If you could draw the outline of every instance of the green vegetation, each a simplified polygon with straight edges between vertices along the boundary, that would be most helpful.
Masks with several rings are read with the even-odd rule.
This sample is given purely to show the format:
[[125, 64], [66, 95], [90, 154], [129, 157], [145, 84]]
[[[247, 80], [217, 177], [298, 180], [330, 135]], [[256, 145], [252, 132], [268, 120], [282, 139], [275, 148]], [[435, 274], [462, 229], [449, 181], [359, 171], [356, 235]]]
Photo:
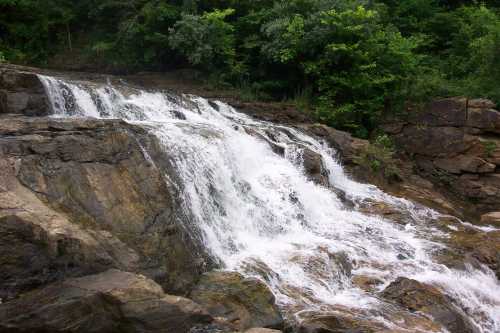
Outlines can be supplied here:
[[81, 68], [118, 73], [141, 71], [164, 71], [176, 68], [189, 68], [200, 70], [209, 81], [238, 88], [244, 97], [295, 101], [300, 108], [312, 113], [319, 121], [364, 137], [372, 135], [383, 115], [390, 112], [404, 112], [405, 102], [421, 102], [434, 96], [461, 95], [490, 98], [500, 103], [500, 1], [390, 0], [196, 0], [99, 0], [46, 0], [0, 0], [0, 61], [45, 66], [58, 66], [57, 58], [78, 62]]
[[492, 156], [494, 152], [497, 148], [497, 146], [496, 142], [492, 141], [486, 141], [482, 142], [482, 143], [485, 150], [487, 158], [488, 157], [492, 157]]
[[366, 146], [366, 148], [362, 151], [360, 155], [355, 158], [354, 162], [363, 167], [376, 173], [380, 173], [389, 181], [398, 181], [402, 179], [401, 171], [398, 167], [394, 157], [395, 151], [394, 143], [392, 141], [387, 135], [383, 134], [384, 135], [378, 135], [372, 143]]

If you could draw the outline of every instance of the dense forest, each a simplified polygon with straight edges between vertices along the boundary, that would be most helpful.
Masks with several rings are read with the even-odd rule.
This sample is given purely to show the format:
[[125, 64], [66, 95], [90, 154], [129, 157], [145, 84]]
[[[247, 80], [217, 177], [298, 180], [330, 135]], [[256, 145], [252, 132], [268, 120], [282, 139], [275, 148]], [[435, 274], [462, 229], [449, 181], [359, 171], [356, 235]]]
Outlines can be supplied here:
[[346, 129], [361, 137], [366, 137], [377, 128], [377, 123], [384, 113], [401, 112], [408, 101], [417, 103], [433, 96], [463, 95], [489, 98], [500, 103], [500, 1], [390, 0], [224, 0], [220, 1], [210, 0], [0, 0], [0, 61], [41, 66], [54, 66], [54, 59], [71, 59], [87, 65], [89, 69], [113, 73], [129, 73], [139, 71], [167, 71], [180, 68], [194, 68], [214, 84], [230, 86], [262, 100], [289, 100], [311, 111], [318, 120], [341, 129]]

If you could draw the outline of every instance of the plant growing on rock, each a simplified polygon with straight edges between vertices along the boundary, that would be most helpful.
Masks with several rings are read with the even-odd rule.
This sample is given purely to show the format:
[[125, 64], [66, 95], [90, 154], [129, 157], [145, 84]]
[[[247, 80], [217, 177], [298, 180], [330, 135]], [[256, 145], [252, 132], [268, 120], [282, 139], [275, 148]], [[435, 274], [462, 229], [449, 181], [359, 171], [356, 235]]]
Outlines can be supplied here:
[[395, 151], [394, 145], [391, 139], [387, 135], [383, 134], [376, 137], [372, 143], [364, 148], [360, 155], [354, 158], [354, 162], [359, 165], [376, 173], [382, 172], [383, 177], [390, 181], [396, 181], [401, 179], [401, 172], [397, 166], [396, 161], [394, 157]]

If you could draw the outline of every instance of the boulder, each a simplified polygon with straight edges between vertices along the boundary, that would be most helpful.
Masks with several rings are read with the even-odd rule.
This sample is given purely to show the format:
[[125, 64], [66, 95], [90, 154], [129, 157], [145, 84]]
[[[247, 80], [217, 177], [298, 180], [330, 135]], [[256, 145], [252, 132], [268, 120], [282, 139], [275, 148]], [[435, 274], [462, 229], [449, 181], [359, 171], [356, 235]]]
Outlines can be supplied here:
[[[16, 231], [16, 239], [24, 235], [35, 235], [27, 242], [35, 247], [51, 246], [60, 250], [54, 250], [58, 257], [65, 257], [59, 253], [78, 258], [70, 261], [71, 265], [91, 267], [90, 271], [84, 268], [81, 273], [94, 273], [110, 267], [141, 272], [156, 280], [169, 292], [185, 294], [208, 267], [209, 260], [201, 245], [196, 242], [175, 210], [179, 205], [174, 184], [176, 174], [170, 163], [169, 158], [155, 138], [142, 129], [118, 120], [27, 118], [20, 116], [3, 116], [0, 121], [0, 160], [11, 164], [9, 176], [1, 178], [0, 187], [5, 189], [0, 195], [4, 197], [3, 216], [15, 215], [26, 224], [35, 224], [45, 231], [41, 234], [36, 227], [33, 231]], [[0, 236], [12, 237], [12, 221], [8, 231]], [[30, 216], [19, 215], [28, 209]], [[40, 210], [49, 212], [45, 215], [36, 213]], [[59, 217], [55, 220], [47, 217], [52, 215]]]
[[319, 153], [315, 152], [308, 148], [304, 148], [302, 152], [302, 158], [304, 171], [310, 180], [317, 184], [327, 187], [329, 186], [329, 172], [325, 165], [322, 157]]
[[3, 64], [0, 68], [0, 114], [10, 113], [13, 114], [23, 114], [29, 116], [39, 116], [51, 114], [50, 108], [48, 100], [45, 94], [44, 86], [38, 78], [36, 74], [18, 69], [17, 67]]
[[265, 284], [259, 280], [254, 278], [245, 278], [241, 274], [234, 272], [216, 272], [205, 273], [190, 294], [190, 298], [196, 302], [204, 306], [213, 317], [221, 317], [233, 325], [239, 330], [243, 330], [255, 327], [274, 328], [281, 328], [283, 324], [283, 319], [275, 302], [275, 298], [273, 294]]
[[102, 273], [63, 281], [24, 295], [16, 300], [0, 305], [0, 331], [19, 332], [103, 332], [145, 332], [178, 333], [187, 332], [195, 325], [210, 323], [213, 319], [201, 306], [186, 298], [164, 294], [162, 288], [153, 281], [143, 276], [112, 269]]
[[450, 300], [437, 289], [433, 286], [427, 285], [411, 279], [400, 277], [390, 284], [380, 295], [384, 298], [394, 302], [406, 308], [411, 311], [419, 311], [428, 314], [436, 321], [444, 326], [448, 331], [456, 333], [474, 333], [478, 332], [477, 330], [464, 313], [459, 308], [452, 304]]
[[498, 228], [500, 228], [500, 212], [490, 212], [492, 213], [488, 213], [481, 216], [481, 221], [480, 219], [481, 224], [493, 225], [494, 226]]

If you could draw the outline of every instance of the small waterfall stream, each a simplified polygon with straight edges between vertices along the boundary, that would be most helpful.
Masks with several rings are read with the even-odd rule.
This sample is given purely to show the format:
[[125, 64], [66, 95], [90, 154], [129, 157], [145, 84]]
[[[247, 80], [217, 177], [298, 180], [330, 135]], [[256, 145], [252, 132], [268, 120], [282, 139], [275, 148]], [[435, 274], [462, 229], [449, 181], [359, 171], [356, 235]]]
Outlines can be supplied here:
[[[441, 216], [435, 211], [386, 194], [373, 186], [357, 183], [348, 177], [337, 160], [333, 149], [297, 129], [255, 120], [220, 102], [213, 103], [196, 96], [177, 96], [162, 92], [149, 92], [126, 87], [72, 81], [40, 76], [48, 94], [55, 117], [119, 118], [146, 128], [158, 137], [175, 166], [182, 183], [183, 205], [192, 225], [198, 229], [207, 250], [224, 268], [262, 279], [271, 287], [284, 313], [299, 320], [301, 316], [310, 312], [333, 313], [369, 320], [395, 332], [427, 332], [425, 328], [409, 324], [399, 309], [376, 295], [399, 276], [432, 284], [452, 298], [454, 303], [465, 312], [480, 332], [500, 332], [500, 285], [493, 272], [486, 267], [449, 268], [436, 260], [434, 255], [445, 248], [442, 240], [449, 237], [447, 229], [438, 227], [436, 222]], [[321, 156], [328, 171], [330, 187], [318, 185], [307, 178], [302, 161], [305, 148]], [[388, 205], [406, 217], [405, 223], [399, 223], [373, 214], [363, 213], [362, 206], [372, 202]], [[380, 282], [373, 291], [364, 291], [353, 282], [352, 276], [365, 276]], [[344, 193], [349, 205], [335, 193], [339, 190]], [[272, 145], [282, 150], [284, 154], [277, 154]]]

